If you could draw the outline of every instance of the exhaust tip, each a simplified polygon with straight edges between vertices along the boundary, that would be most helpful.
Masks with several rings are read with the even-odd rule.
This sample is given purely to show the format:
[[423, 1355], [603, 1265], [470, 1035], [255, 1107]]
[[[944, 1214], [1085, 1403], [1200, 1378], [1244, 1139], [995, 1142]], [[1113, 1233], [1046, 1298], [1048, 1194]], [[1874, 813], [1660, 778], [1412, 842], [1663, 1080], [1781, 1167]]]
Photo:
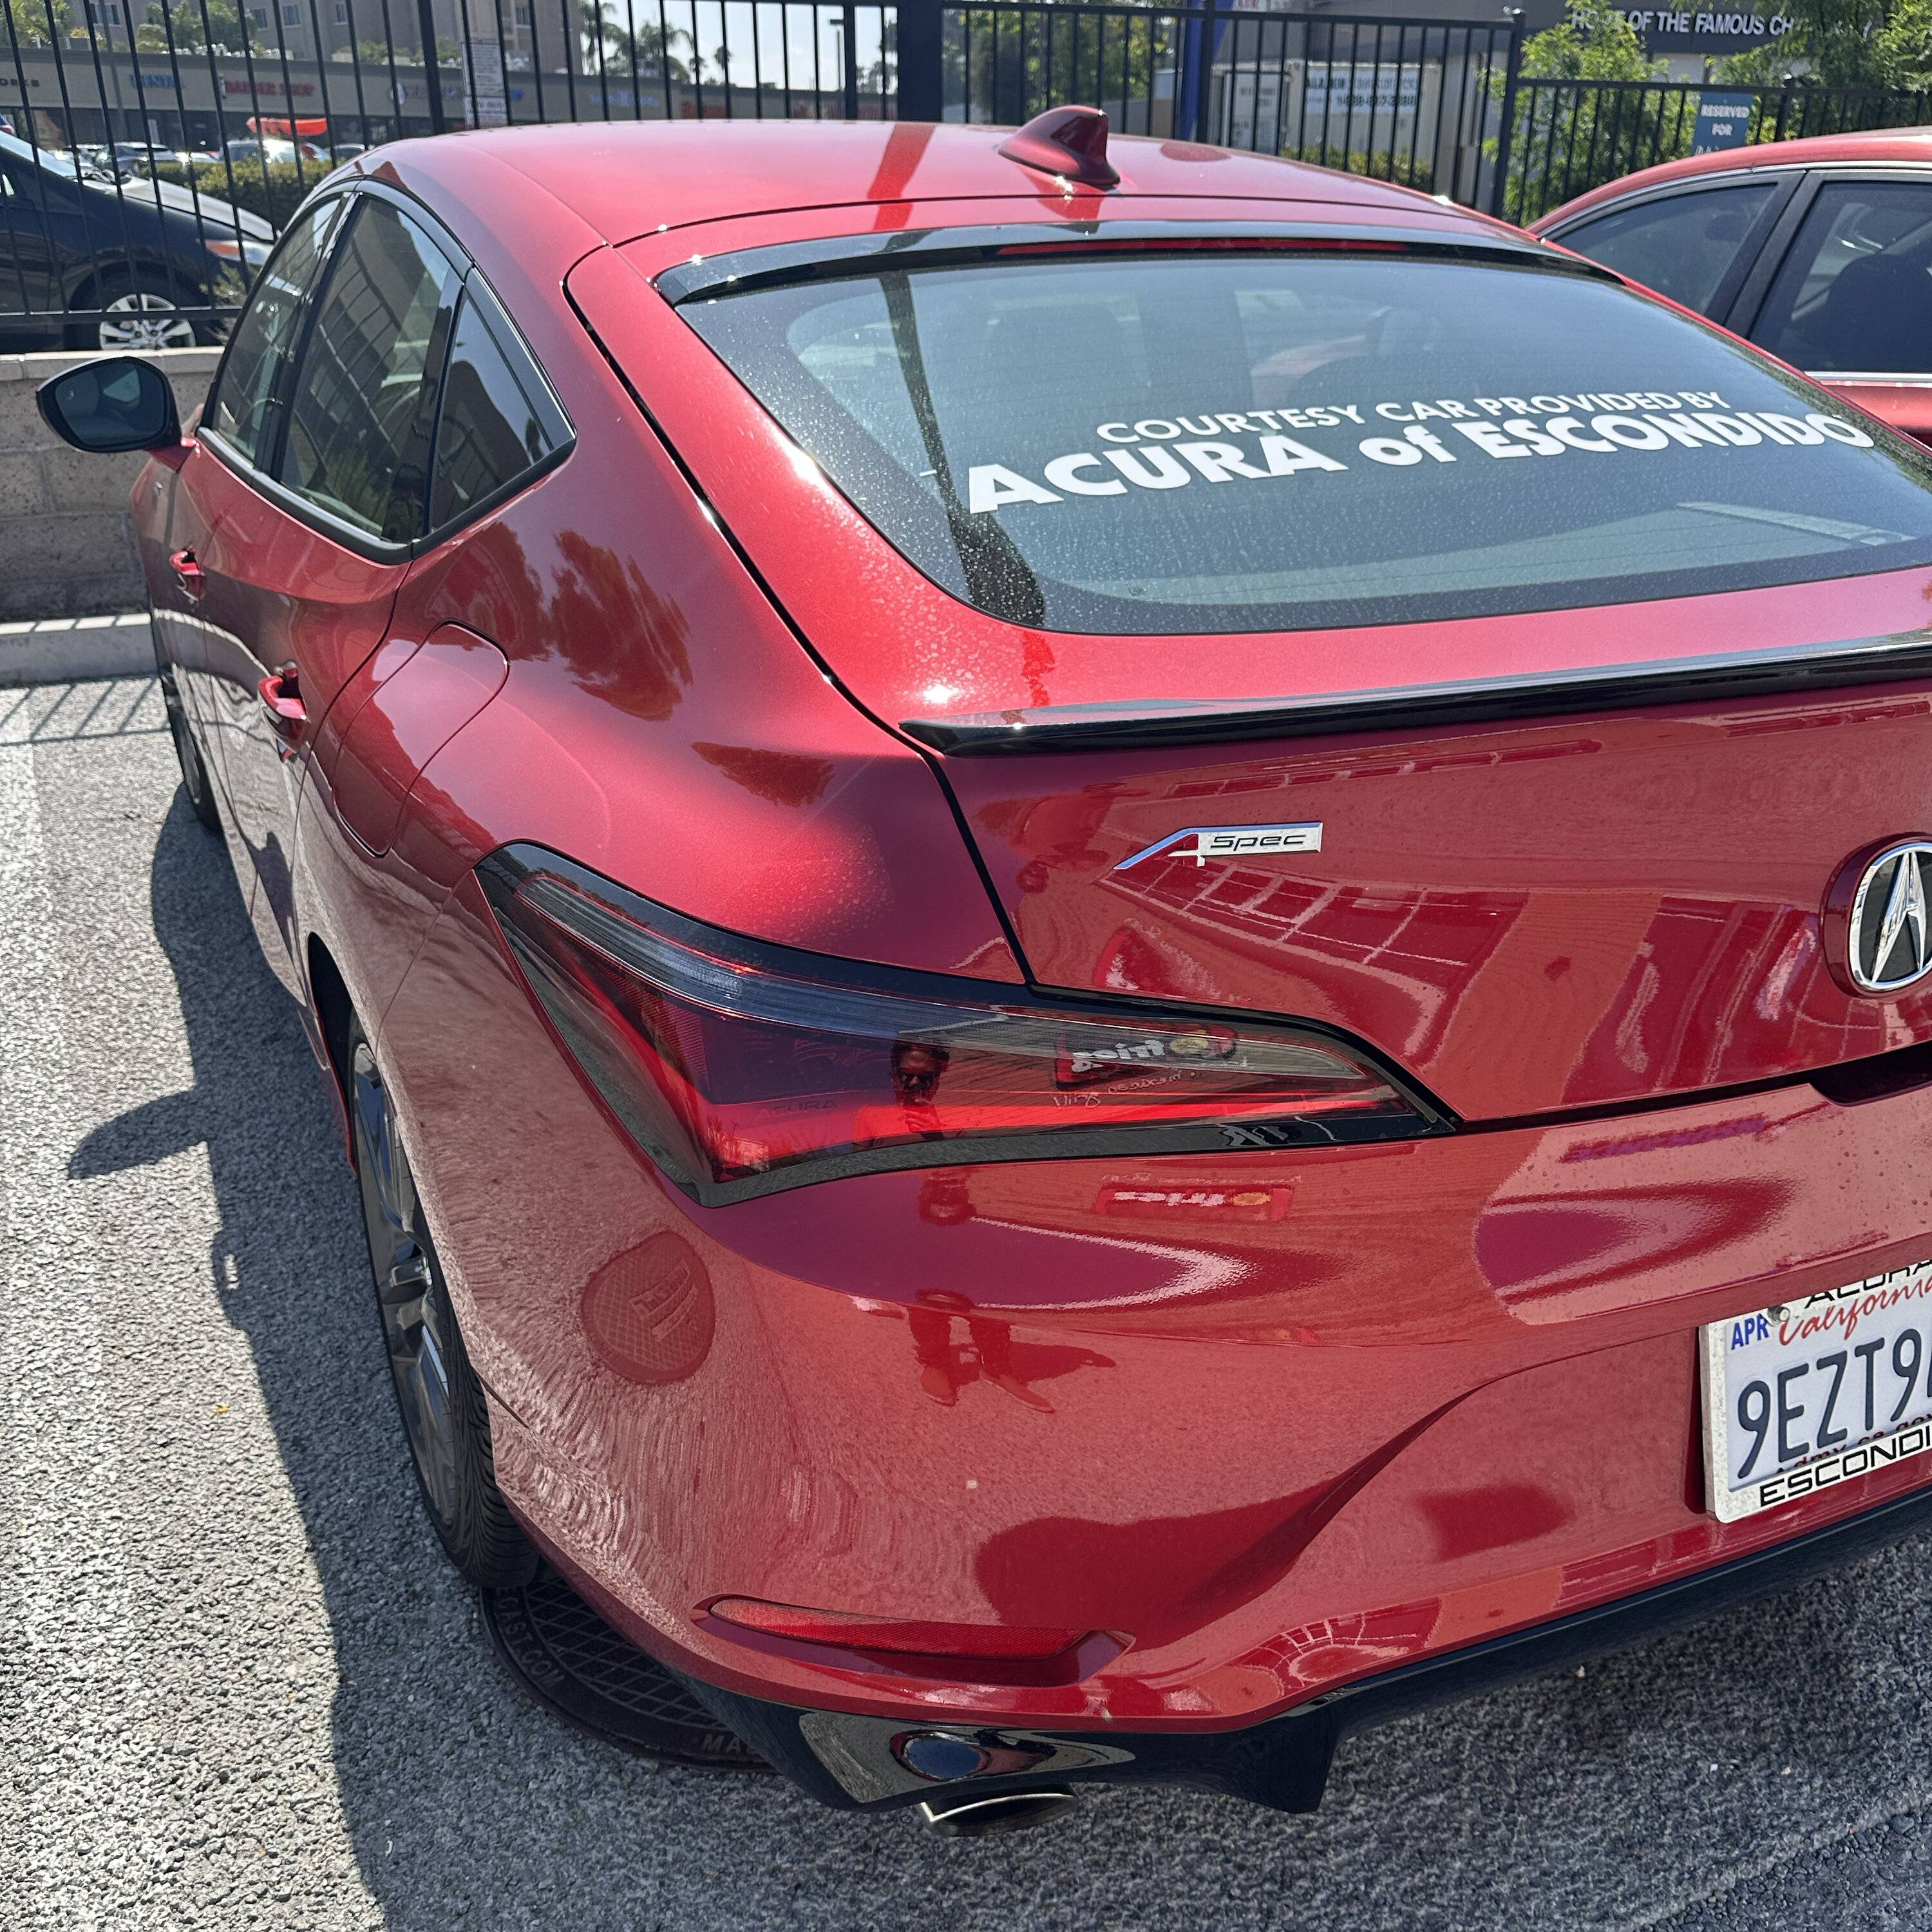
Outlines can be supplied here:
[[1076, 1808], [1079, 1801], [1070, 1790], [1058, 1788], [923, 1800], [916, 1808], [927, 1826], [941, 1835], [960, 1838], [981, 1838], [1028, 1829], [1052, 1822]]

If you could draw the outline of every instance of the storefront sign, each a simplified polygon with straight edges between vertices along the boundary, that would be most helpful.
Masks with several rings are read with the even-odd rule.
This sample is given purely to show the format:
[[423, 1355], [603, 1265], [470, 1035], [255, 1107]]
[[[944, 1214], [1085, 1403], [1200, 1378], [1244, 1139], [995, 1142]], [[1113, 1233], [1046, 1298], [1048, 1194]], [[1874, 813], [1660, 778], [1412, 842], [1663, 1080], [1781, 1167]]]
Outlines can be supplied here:
[[1636, 30], [1648, 52], [1691, 52], [1720, 55], [1737, 52], [1780, 38], [1798, 24], [1781, 12], [1622, 8], [1616, 10]]

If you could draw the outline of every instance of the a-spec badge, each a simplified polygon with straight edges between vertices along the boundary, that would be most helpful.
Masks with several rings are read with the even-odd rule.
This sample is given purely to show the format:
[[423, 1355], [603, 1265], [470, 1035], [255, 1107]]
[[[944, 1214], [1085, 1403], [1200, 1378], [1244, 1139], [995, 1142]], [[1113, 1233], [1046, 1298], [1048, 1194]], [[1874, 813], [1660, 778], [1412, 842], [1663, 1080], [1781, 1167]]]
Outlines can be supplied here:
[[1192, 827], [1177, 830], [1120, 862], [1114, 869], [1126, 870], [1159, 856], [1193, 860], [1198, 866], [1205, 866], [1210, 860], [1250, 858], [1321, 850], [1324, 825], [1315, 823]]

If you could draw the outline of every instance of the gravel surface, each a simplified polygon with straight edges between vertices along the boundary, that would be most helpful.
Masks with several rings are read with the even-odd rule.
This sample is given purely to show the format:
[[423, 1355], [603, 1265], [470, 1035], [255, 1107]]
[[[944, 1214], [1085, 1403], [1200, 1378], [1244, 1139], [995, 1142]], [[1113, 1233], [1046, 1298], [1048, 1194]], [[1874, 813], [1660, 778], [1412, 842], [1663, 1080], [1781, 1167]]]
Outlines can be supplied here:
[[262, 964], [222, 847], [196, 826], [181, 794], [154, 687], [129, 681], [0, 693], [0, 1925], [16, 1932], [103, 1928], [1318, 1928], [1926, 1926], [1932, 1916], [1932, 1769], [1922, 1762], [1932, 1642], [1922, 1542], [1605, 1664], [1349, 1742], [1320, 1815], [1288, 1819], [1202, 1796], [1114, 1793], [1046, 1832], [979, 1845], [934, 1840], [906, 1816], [858, 1820], [825, 1812], [782, 1784], [656, 1768], [580, 1738], [531, 1706], [492, 1660], [472, 1598], [443, 1564], [416, 1501], [380, 1349], [352, 1187], [293, 1010]]

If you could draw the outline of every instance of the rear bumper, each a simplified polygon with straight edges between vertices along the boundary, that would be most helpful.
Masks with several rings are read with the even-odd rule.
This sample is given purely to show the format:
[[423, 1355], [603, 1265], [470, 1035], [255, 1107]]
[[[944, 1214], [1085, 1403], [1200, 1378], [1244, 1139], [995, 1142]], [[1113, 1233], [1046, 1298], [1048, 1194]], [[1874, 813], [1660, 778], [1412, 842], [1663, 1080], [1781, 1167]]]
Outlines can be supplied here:
[[[1932, 1527], [1932, 1491], [1919, 1491], [1784, 1543], [1623, 1599], [1360, 1680], [1258, 1724], [1216, 1733], [1055, 1732], [1011, 1726], [973, 1726], [808, 1711], [740, 1696], [687, 1679], [694, 1694], [772, 1763], [823, 1802], [838, 1808], [890, 1809], [946, 1795], [1083, 1784], [1168, 1783], [1204, 1789], [1288, 1813], [1318, 1808], [1336, 1746], [1350, 1733], [1578, 1665], [1628, 1646], [1659, 1636], [1838, 1567], [1868, 1552]], [[908, 1738], [948, 1738], [999, 1766], [946, 1778], [913, 1768]]]
[[[1736, 1522], [1718, 1522], [1704, 1498], [1697, 1328], [1926, 1258], [1932, 1247], [1932, 1170], [1909, 1152], [1932, 1142], [1932, 1089], [1844, 1106], [1807, 1084], [1623, 1118], [1376, 1147], [1139, 1162], [1064, 1161], [860, 1178], [706, 1211], [604, 1182], [580, 1283], [543, 1284], [558, 1250], [530, 1253], [495, 1306], [480, 1301], [475, 1354], [499, 1400], [497, 1467], [511, 1502], [610, 1621], [668, 1666], [740, 1696], [889, 1719], [926, 1717], [1091, 1735], [1232, 1732], [1394, 1670], [1717, 1569], [1925, 1486], [1932, 1462], [1905, 1460]], [[896, 1666], [890, 1658], [736, 1632], [706, 1612], [726, 1595], [868, 1616], [1100, 1633], [1115, 1653], [1056, 1676]], [[517, 1218], [536, 1234], [568, 1217], [549, 1202]], [[614, 1202], [638, 1210], [639, 1237], [605, 1225]]]
[[[1703, 1496], [1697, 1328], [1932, 1257], [1932, 1088], [1837, 1100], [1808, 1082], [1586, 1121], [1518, 1124], [1388, 1145], [1028, 1162], [854, 1177], [715, 1209], [696, 1208], [656, 1178], [591, 1100], [508, 975], [414, 974], [398, 996], [385, 1037], [432, 1044], [428, 1078], [400, 1080], [411, 1153], [491, 1412], [505, 1495], [560, 1568], [624, 1636], [720, 1700], [778, 1760], [841, 1803], [892, 1798], [875, 1742], [854, 1752], [862, 1799], [825, 1768], [839, 1729], [889, 1740], [910, 1725], [1039, 1733], [1066, 1753], [1040, 1776], [1183, 1776], [1308, 1797], [1332, 1738], [1451, 1658], [1459, 1673], [1493, 1640], [1585, 1627], [1600, 1610], [1736, 1572], [1932, 1485], [1932, 1457], [1898, 1462], [1736, 1522], [1717, 1522]], [[1106, 1660], [1026, 1682], [733, 1632], [708, 1607], [726, 1596], [878, 1618], [1102, 1633]]]

